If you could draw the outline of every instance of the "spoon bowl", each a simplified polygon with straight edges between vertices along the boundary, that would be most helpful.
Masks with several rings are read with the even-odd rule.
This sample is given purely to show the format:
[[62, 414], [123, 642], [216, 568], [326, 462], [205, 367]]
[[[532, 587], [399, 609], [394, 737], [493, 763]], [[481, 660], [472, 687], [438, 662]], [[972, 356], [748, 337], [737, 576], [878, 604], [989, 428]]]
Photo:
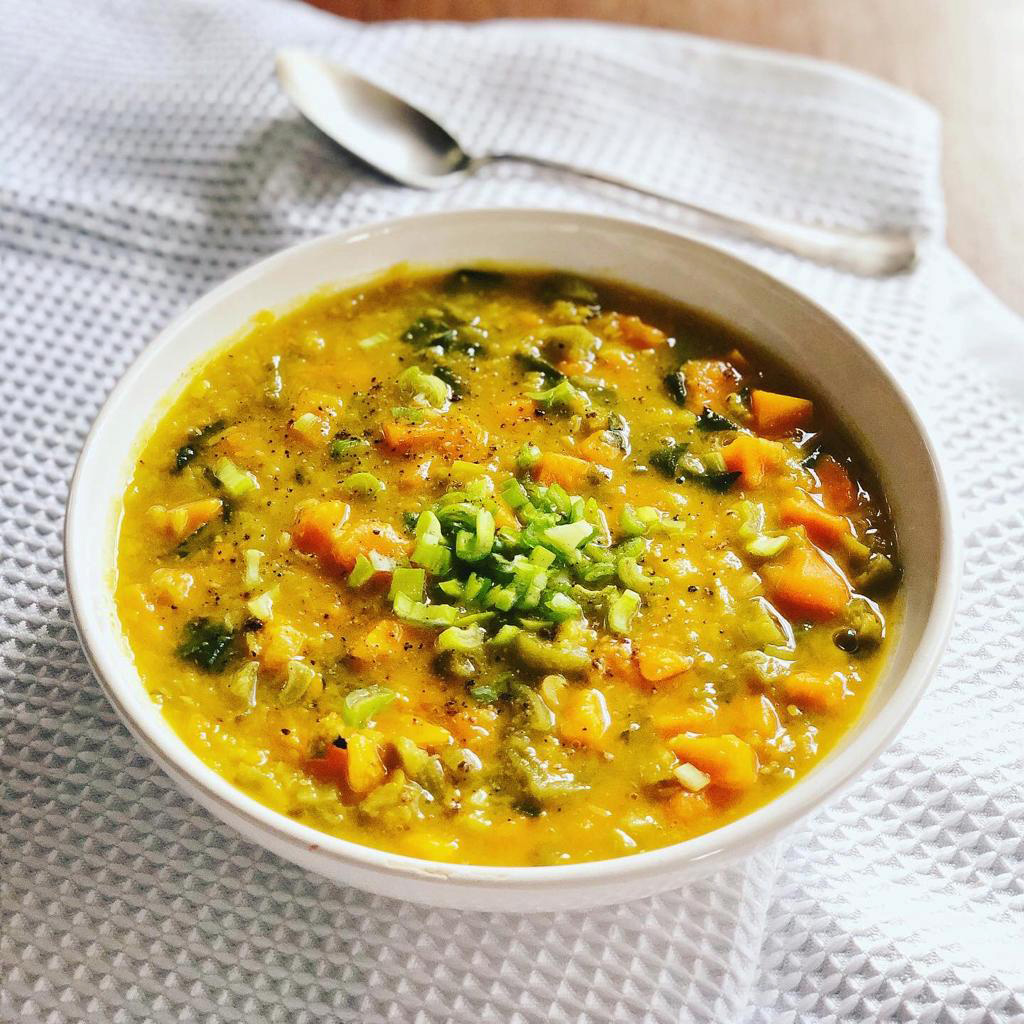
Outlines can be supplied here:
[[515, 160], [550, 167], [664, 199], [694, 212], [712, 228], [788, 251], [839, 269], [868, 276], [893, 274], [910, 268], [917, 258], [917, 240], [908, 232], [854, 231], [725, 212], [690, 202], [679, 196], [605, 172], [525, 154], [509, 153], [470, 154], [437, 122], [401, 98], [345, 68], [300, 48], [280, 50], [275, 64], [282, 89], [300, 112], [328, 137], [393, 180], [412, 187], [433, 190], [450, 187], [485, 164], [499, 160]]
[[470, 167], [471, 159], [454, 138], [435, 121], [405, 101], [343, 67], [296, 48], [280, 50], [276, 58], [276, 74], [283, 90], [298, 110], [323, 133], [365, 162], [400, 183], [423, 189], [447, 188], [457, 183]]

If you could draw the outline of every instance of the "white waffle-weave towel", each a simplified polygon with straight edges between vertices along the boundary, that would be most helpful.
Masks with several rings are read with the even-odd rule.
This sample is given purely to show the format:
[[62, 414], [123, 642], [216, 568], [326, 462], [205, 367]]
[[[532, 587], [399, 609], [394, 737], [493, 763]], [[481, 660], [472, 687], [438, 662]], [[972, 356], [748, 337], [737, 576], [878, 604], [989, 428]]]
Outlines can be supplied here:
[[[0, 9], [0, 701], [4, 865], [0, 874], [0, 1018], [9, 1022], [498, 1022], [675, 1022], [1018, 1021], [1024, 1018], [1024, 703], [1016, 693], [1024, 657], [1024, 420], [1019, 393], [1022, 332], [943, 250], [938, 127], [932, 112], [910, 97], [841, 69], [663, 33], [570, 23], [360, 26], [275, 0], [6, 0]], [[491, 205], [526, 205], [595, 210], [687, 227], [691, 221], [670, 205], [552, 171], [495, 165], [451, 192], [429, 195], [393, 187], [339, 153], [291, 112], [272, 81], [272, 51], [283, 44], [311, 45], [348, 61], [436, 113], [467, 142], [572, 158], [676, 187], [698, 203], [839, 225], [912, 227], [934, 240], [915, 274], [883, 281], [857, 279], [745, 243], [733, 248], [826, 304], [862, 331], [913, 393], [956, 477], [967, 521], [967, 570], [958, 623], [940, 675], [898, 742], [844, 799], [819, 813], [780, 849], [674, 895], [592, 913], [519, 918], [434, 912], [334, 887], [246, 843], [194, 806], [138, 751], [90, 676], [71, 623], [60, 567], [62, 510], [68, 478], [86, 429], [113, 382], [162, 324], [216, 281], [260, 256], [309, 236], [410, 211]]]

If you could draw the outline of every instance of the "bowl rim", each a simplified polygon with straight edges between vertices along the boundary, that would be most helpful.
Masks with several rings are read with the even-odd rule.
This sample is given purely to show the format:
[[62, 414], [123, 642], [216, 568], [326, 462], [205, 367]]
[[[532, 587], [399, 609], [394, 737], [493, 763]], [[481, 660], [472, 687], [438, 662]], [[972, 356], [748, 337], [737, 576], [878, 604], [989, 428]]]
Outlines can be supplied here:
[[[829, 800], [865, 771], [891, 743], [922, 696], [939, 663], [951, 631], [961, 571], [960, 538], [953, 496], [929, 433], [900, 382], [852, 328], [797, 289], [726, 250], [686, 234], [628, 218], [533, 207], [499, 207], [401, 216], [312, 238], [280, 250], [236, 272], [191, 303], [144, 346], [106, 398], [84, 440], [69, 486], [64, 523], [64, 570], [72, 614], [86, 658], [105, 695], [137, 741], [180, 788], [196, 787], [209, 804], [218, 806], [232, 819], [241, 818], [261, 839], [269, 832], [279, 849], [289, 849], [299, 858], [313, 851], [328, 856], [338, 865], [412, 881], [430, 879], [482, 890], [499, 885], [506, 890], [584, 886], [588, 888], [680, 871], [680, 885], [688, 876], [684, 869], [722, 867], [764, 845]], [[505, 224], [534, 221], [538, 230], [551, 230], [554, 222], [656, 237], [668, 244], [681, 243], [704, 250], [706, 256], [735, 264], [827, 320], [867, 359], [900, 401], [928, 457], [939, 499], [938, 524], [941, 540], [928, 615], [919, 640], [888, 701], [845, 748], [817, 763], [809, 774], [764, 805], [707, 833], [664, 847], [608, 859], [546, 866], [498, 866], [434, 861], [386, 851], [318, 831], [256, 801], [215, 772], [186, 747], [186, 758], [170, 742], [171, 735], [185, 746], [161, 714], [159, 728], [151, 729], [133, 716], [121, 694], [144, 687], [138, 672], [121, 674], [90, 589], [109, 588], [109, 581], [95, 581], [79, 566], [77, 526], [97, 505], [83, 494], [83, 471], [94, 442], [123, 396], [131, 389], [158, 353], [191, 324], [234, 293], [319, 247], [350, 244], [408, 229], [428, 230], [441, 222], [476, 220], [497, 231]], [[186, 375], [227, 340], [218, 337], [181, 372]], [[106, 495], [103, 500], [117, 502], [119, 495]]]

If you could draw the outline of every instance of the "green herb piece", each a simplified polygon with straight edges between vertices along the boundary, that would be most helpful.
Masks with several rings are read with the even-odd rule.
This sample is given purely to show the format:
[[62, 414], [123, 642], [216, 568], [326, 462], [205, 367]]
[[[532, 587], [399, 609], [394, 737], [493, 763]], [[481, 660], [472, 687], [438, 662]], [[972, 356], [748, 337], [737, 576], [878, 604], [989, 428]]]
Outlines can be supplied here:
[[203, 670], [210, 672], [220, 672], [225, 668], [231, 656], [234, 638], [234, 633], [223, 623], [215, 622], [208, 618], [203, 617], [193, 619], [186, 623], [182, 640], [175, 652], [179, 658], [193, 663]]
[[385, 332], [378, 332], [362, 339], [357, 342], [358, 347], [364, 350], [369, 350], [389, 340], [389, 335]]

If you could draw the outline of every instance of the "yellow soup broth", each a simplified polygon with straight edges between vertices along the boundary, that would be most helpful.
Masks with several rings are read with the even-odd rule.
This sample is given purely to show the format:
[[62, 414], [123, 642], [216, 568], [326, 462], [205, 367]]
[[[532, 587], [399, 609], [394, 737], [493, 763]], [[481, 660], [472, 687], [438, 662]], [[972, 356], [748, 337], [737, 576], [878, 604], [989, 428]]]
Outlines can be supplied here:
[[765, 803], [806, 773], [854, 722], [879, 671], [891, 636], [899, 576], [894, 530], [875, 478], [828, 411], [744, 337], [678, 304], [622, 285], [550, 273], [469, 269], [442, 274], [395, 271], [356, 290], [315, 297], [285, 316], [261, 315], [246, 335], [203, 364], [145, 442], [124, 501], [117, 562], [117, 607], [142, 680], [180, 736], [213, 769], [259, 802], [323, 832], [405, 855], [475, 864], [540, 865], [607, 858], [657, 848], [709, 831]]

